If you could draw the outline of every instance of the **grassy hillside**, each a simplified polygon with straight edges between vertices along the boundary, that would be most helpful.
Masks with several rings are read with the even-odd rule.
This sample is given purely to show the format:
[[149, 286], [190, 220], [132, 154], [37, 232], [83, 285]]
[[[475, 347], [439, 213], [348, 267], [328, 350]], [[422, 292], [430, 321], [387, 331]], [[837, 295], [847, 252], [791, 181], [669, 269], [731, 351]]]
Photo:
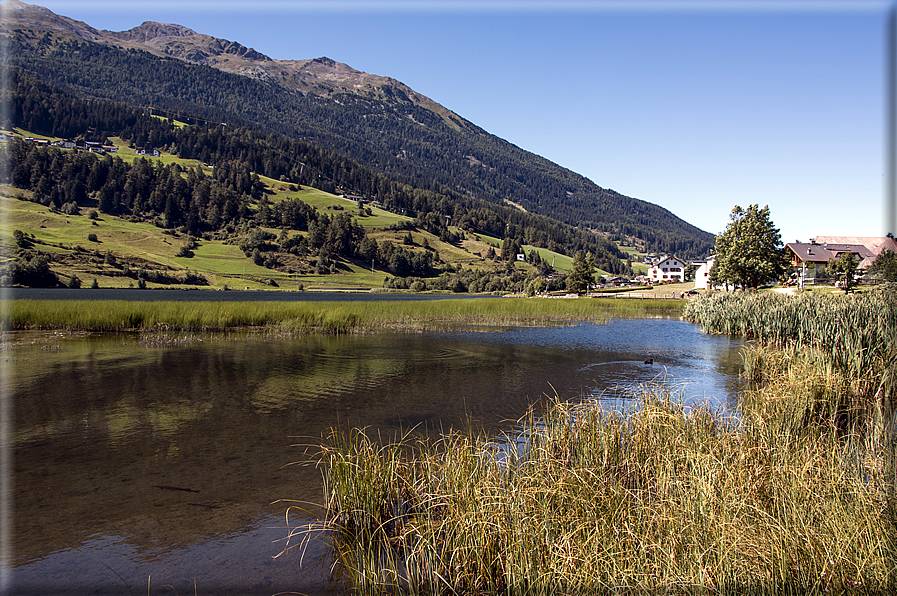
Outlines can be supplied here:
[[[201, 240], [195, 243], [192, 257], [176, 256], [188, 239], [185, 235], [146, 223], [137, 223], [103, 215], [92, 221], [87, 215], [66, 215], [29, 201], [26, 191], [4, 187], [0, 189], [0, 205], [5, 215], [0, 224], [0, 233], [6, 246], [11, 248], [14, 230], [20, 230], [30, 237], [35, 250], [51, 255], [51, 268], [65, 284], [73, 274], [80, 278], [84, 287], [89, 287], [95, 278], [100, 287], [135, 287], [136, 279], [126, 274], [142, 268], [161, 271], [179, 280], [189, 271], [205, 276], [209, 288], [275, 288], [270, 285], [272, 278], [280, 287], [294, 289], [300, 284], [327, 287], [353, 286], [380, 287], [387, 273], [347, 263], [339, 274], [320, 276], [289, 276], [255, 265], [238, 246], [218, 241]], [[150, 283], [147, 287], [167, 287], [171, 285], [201, 287], [197, 284]], [[114, 264], [110, 264], [106, 254], [111, 254]], [[91, 234], [95, 235], [96, 241], [88, 239]]]
[[[312, 275], [309, 266], [268, 268], [248, 257], [240, 245], [241, 239], [251, 234], [254, 227], [244, 228], [236, 233], [190, 236], [181, 228], [163, 228], [157, 219], [120, 217], [100, 212], [95, 198], [82, 201], [74, 212], [50, 208], [32, 200], [32, 191], [3, 186], [2, 203], [6, 215], [1, 227], [5, 243], [13, 248], [13, 231], [18, 230], [27, 238], [25, 249], [50, 256], [50, 268], [65, 285], [76, 275], [83, 287], [129, 287], [144, 279], [148, 287], [191, 286], [242, 288], [379, 288], [391, 277], [384, 263], [342, 260], [325, 275]], [[519, 261], [508, 265], [488, 257], [501, 250], [503, 240], [450, 226], [451, 242], [421, 227], [412, 218], [385, 210], [370, 200], [360, 206], [355, 199], [259, 175], [265, 193], [260, 201], [249, 204], [250, 211], [261, 209], [264, 202], [273, 207], [284, 201], [300, 201], [331, 218], [339, 214], [348, 215], [378, 244], [390, 243], [412, 253], [430, 252], [442, 271], [458, 271], [462, 268], [491, 275], [515, 270], [524, 276], [536, 274], [536, 267]], [[108, 137], [117, 148], [116, 157], [129, 164], [144, 158], [152, 164], [180, 166], [182, 178], [197, 173], [211, 178], [216, 174], [214, 168], [195, 159], [185, 159], [164, 151], [158, 157], [142, 156], [122, 137]], [[525, 245], [521, 249], [529, 255], [535, 249], [543, 261], [562, 273], [571, 270], [572, 258], [546, 249]], [[308, 232], [263, 228], [281, 239], [308, 236]], [[13, 131], [16, 136], [56, 139], [18, 128]]]
[[[0, 222], [0, 234], [8, 255], [13, 245], [13, 230], [20, 230], [28, 237], [33, 249], [51, 255], [51, 268], [64, 284], [75, 274], [87, 288], [96, 280], [100, 287], [136, 287], [136, 272], [141, 268], [163, 272], [176, 283], [148, 281], [147, 287], [198, 286], [181, 282], [187, 272], [199, 274], [206, 278], [208, 288], [295, 289], [301, 284], [306, 289], [379, 288], [390, 274], [379, 266], [354, 262], [342, 262], [337, 273], [325, 275], [290, 275], [270, 270], [253, 263], [237, 245], [215, 240], [192, 240], [192, 257], [177, 255], [192, 239], [184, 234], [143, 222], [134, 222], [103, 214], [90, 220], [88, 208], [82, 208], [79, 215], [67, 215], [30, 201], [30, 192], [3, 185], [0, 189], [0, 204], [4, 217]], [[332, 212], [335, 206], [353, 214], [378, 242], [388, 240], [400, 245], [408, 232], [384, 230], [380, 227], [410, 219], [372, 207], [373, 216], [358, 216], [355, 201], [328, 194], [314, 189], [287, 190], [276, 182], [271, 187], [273, 201], [297, 197], [320, 210]], [[441, 261], [452, 265], [486, 270], [496, 266], [479, 255], [490, 246], [501, 242], [490, 238], [484, 241], [471, 234], [458, 246], [444, 242], [429, 232], [416, 230], [410, 233], [415, 243], [407, 248], [418, 251], [425, 243], [438, 254]], [[539, 248], [545, 260], [556, 259], [556, 269], [563, 272], [569, 269], [570, 258]], [[528, 264], [515, 263], [517, 268], [532, 269]], [[164, 155], [159, 160], [172, 159]]]

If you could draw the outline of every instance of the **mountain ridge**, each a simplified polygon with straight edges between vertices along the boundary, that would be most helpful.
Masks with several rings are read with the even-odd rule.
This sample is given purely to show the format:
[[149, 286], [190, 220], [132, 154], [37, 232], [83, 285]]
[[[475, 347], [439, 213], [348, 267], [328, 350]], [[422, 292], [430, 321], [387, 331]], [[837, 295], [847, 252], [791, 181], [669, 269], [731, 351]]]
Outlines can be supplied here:
[[273, 81], [287, 89], [329, 97], [335, 93], [365, 91], [380, 99], [392, 96], [418, 104], [441, 115], [450, 126], [456, 127], [459, 116], [433, 100], [416, 92], [406, 85], [391, 77], [369, 74], [327, 57], [307, 59], [277, 60], [235, 41], [226, 40], [198, 32], [182, 25], [149, 21], [125, 31], [98, 30], [85, 23], [54, 13], [48, 9], [16, 0], [8, 0], [2, 4], [6, 19], [34, 24], [52, 24], [59, 30], [74, 34], [87, 41], [102, 43], [127, 49], [140, 48], [155, 54], [213, 67], [223, 71]]
[[[586, 178], [493, 135], [393, 78], [365, 73], [326, 57], [303, 60], [274, 60], [240, 44], [197, 33], [179, 25], [147, 22], [126, 32], [104, 32], [39, 7], [12, 0], [2, 4], [5, 13], [20, 16], [5, 20], [2, 31], [9, 36], [20, 56], [14, 56], [13, 66], [84, 96], [193, 112], [195, 116], [226, 120], [300, 138], [340, 152], [398, 180], [444, 188], [497, 203], [512, 202], [533, 213], [551, 217], [570, 224], [643, 239], [651, 250], [703, 257], [713, 244], [713, 236], [682, 220], [664, 208], [602, 188]], [[189, 64], [239, 76], [244, 82], [189, 68]], [[181, 63], [156, 62], [134, 50]], [[76, 46], [74, 39], [94, 46]]]

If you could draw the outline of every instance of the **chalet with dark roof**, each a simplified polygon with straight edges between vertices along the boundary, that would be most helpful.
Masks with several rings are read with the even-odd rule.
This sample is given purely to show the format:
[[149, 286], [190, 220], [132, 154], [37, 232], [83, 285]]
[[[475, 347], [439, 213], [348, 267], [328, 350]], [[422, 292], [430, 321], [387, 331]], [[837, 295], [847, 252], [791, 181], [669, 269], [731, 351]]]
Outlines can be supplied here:
[[[813, 239], [808, 243], [788, 243], [785, 247], [793, 267], [797, 269], [811, 269], [826, 265], [830, 259], [836, 259], [846, 252], [851, 253], [858, 262], [858, 269], [865, 269], [870, 266], [880, 252], [886, 248], [897, 253], [897, 244], [891, 237], [877, 238], [851, 237], [818, 237]], [[837, 242], [837, 240], [851, 240], [851, 242]]]

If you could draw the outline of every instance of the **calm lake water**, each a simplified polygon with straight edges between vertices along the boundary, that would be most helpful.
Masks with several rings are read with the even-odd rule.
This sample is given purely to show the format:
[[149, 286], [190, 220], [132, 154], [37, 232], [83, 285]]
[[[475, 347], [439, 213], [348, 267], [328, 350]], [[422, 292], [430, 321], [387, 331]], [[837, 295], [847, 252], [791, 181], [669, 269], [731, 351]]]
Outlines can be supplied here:
[[615, 388], [651, 381], [665, 374], [691, 400], [710, 400], [723, 408], [736, 400], [740, 340], [702, 334], [697, 326], [675, 319], [638, 319], [558, 327], [422, 333], [382, 333], [336, 337], [261, 338], [235, 334], [197, 335], [166, 343], [156, 336], [112, 335], [49, 338], [25, 333], [12, 334], [14, 347], [3, 354], [3, 382], [14, 397], [14, 447], [13, 593], [21, 594], [195, 594], [335, 593], [328, 584], [326, 554], [321, 544], [312, 544], [302, 561], [297, 553], [279, 558], [287, 531], [285, 498], [299, 501], [306, 511], [289, 519], [298, 526], [320, 516], [321, 474], [313, 465], [287, 465], [310, 460], [303, 446], [318, 444], [331, 427], [363, 426], [387, 436], [413, 426], [433, 429], [471, 425], [496, 432], [509, 428], [531, 406], [556, 393], [562, 399], [609, 396]]

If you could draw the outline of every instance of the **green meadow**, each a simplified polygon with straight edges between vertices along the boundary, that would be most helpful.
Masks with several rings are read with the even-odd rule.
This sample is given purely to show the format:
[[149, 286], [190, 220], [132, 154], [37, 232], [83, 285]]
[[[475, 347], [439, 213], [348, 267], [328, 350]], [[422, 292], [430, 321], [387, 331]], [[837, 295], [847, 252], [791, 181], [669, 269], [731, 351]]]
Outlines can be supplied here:
[[[119, 275], [115, 270], [98, 263], [86, 263], [82, 253], [111, 253], [118, 258], [134, 259], [144, 267], [169, 269], [173, 275], [186, 275], [187, 271], [202, 274], [210, 287], [273, 288], [271, 281], [291, 287], [315, 285], [329, 288], [365, 286], [378, 289], [391, 274], [375, 267], [373, 274], [364, 264], [343, 261], [336, 274], [325, 276], [305, 275], [298, 277], [257, 266], [234, 245], [215, 240], [199, 240], [192, 257], [176, 256], [189, 239], [175, 231], [161, 229], [148, 222], [134, 222], [104, 214], [93, 220], [86, 217], [91, 208], [82, 206], [79, 215], [65, 215], [29, 201], [30, 193], [4, 185], [0, 190], [4, 216], [0, 224], [0, 233], [7, 245], [11, 246], [12, 231], [18, 229], [36, 238], [35, 249], [56, 255], [50, 266], [64, 282], [76, 275], [83, 284], [91, 284], [95, 278], [100, 287], [127, 287], [134, 284], [134, 279]], [[378, 242], [386, 241], [401, 244], [407, 232], [387, 228], [414, 220], [367, 203], [361, 213], [356, 201], [309, 187], [299, 187], [261, 176], [270, 202], [298, 199], [331, 217], [340, 213], [348, 213]], [[483, 258], [490, 246], [500, 252], [503, 240], [483, 234], [463, 232], [459, 245], [448, 244], [427, 231], [412, 231], [411, 235], [416, 248], [427, 246], [438, 254], [440, 261], [458, 267], [491, 270], [495, 263]], [[528, 253], [534, 250], [560, 273], [568, 272], [572, 266], [572, 257], [527, 245], [522, 248]], [[160, 157], [144, 157], [150, 161], [178, 165], [186, 169], [199, 168], [209, 176], [214, 169], [195, 160], [182, 159], [163, 151]], [[129, 163], [142, 157], [118, 136], [109, 139], [118, 148], [117, 157]], [[40, 136], [16, 128], [15, 133], [21, 136]], [[168, 285], [149, 282], [149, 288]], [[517, 263], [515, 267], [527, 269], [528, 265]]]
[[[370, 203], [365, 203], [365, 208], [371, 210], [372, 215], [359, 215], [357, 201], [338, 196], [310, 187], [303, 187], [298, 191], [282, 190], [273, 195], [271, 200], [275, 202], [287, 199], [299, 199], [320, 211], [333, 215], [344, 211], [352, 216], [361, 225], [366, 228], [380, 228], [406, 221], [412, 221], [412, 218], [390, 212], [374, 206]], [[282, 185], [264, 177], [259, 177], [265, 182], [269, 182], [269, 186]]]

